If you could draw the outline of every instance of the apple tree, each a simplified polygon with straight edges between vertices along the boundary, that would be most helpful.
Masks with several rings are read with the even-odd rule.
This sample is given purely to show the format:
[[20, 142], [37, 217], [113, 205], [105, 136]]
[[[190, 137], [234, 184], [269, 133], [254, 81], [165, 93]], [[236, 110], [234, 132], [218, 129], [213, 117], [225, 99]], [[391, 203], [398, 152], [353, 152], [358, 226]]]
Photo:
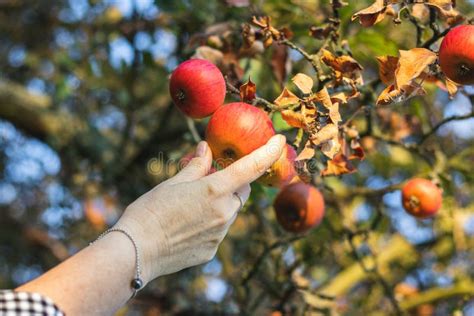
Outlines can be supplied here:
[[[472, 170], [474, 147], [474, 2], [469, 0], [298, 0], [142, 1], [134, 0], [26, 1], [0, 0], [0, 241], [0, 288], [13, 287], [38, 275], [79, 250], [117, 220], [126, 205], [158, 183], [172, 176], [190, 160], [197, 141], [207, 139], [216, 158], [225, 158], [226, 166], [275, 133], [285, 134], [288, 143], [280, 159], [252, 187], [251, 198], [240, 213], [212, 262], [155, 280], [119, 312], [124, 315], [364, 315], [474, 315], [474, 179]], [[240, 122], [246, 118], [254, 123], [239, 135]], [[178, 65], [193, 65], [185, 75], [178, 76]], [[191, 80], [212, 72], [208, 81]], [[204, 90], [190, 100], [191, 89]]]

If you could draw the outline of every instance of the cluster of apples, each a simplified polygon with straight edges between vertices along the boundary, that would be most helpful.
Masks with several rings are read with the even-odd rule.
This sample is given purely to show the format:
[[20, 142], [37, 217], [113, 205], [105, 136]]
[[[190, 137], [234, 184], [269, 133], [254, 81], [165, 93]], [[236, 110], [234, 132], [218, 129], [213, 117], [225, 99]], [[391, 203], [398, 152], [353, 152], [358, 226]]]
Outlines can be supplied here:
[[[225, 104], [226, 86], [225, 80], [219, 69], [213, 64], [205, 60], [197, 59], [191, 59], [180, 64], [171, 75], [169, 89], [174, 103], [184, 114], [193, 119], [199, 119], [211, 116], [206, 129], [205, 138], [209, 145], [216, 163], [221, 168], [228, 167], [235, 161], [264, 145], [275, 133], [272, 122], [266, 112], [255, 106], [242, 102], [236, 102]], [[277, 220], [284, 229], [291, 232], [303, 232], [319, 224], [324, 214], [324, 200], [321, 193], [311, 185], [301, 182], [295, 168], [296, 151], [291, 145], [287, 144], [281, 156], [262, 177], [256, 180], [265, 185], [281, 188], [274, 202], [274, 206]]]
[[[474, 85], [474, 25], [461, 25], [450, 30], [443, 39], [440, 46], [439, 53], [439, 64], [445, 76], [454, 82], [461, 85]], [[405, 210], [410, 214], [418, 218], [426, 218], [434, 216], [439, 210], [442, 204], [442, 192], [440, 188], [430, 180], [419, 178], [412, 178], [402, 187], [402, 204]]]

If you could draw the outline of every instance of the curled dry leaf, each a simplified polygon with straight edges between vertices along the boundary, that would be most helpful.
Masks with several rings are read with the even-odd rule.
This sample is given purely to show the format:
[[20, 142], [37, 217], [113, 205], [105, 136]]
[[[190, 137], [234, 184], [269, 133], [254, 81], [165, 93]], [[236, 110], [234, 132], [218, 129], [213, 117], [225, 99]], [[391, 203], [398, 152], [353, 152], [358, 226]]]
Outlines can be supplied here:
[[255, 83], [252, 82], [250, 78], [249, 77], [248, 81], [240, 86], [240, 96], [242, 101], [244, 102], [251, 103], [251, 101], [255, 99], [256, 95], [256, 87]]
[[299, 97], [294, 94], [286, 88], [284, 88], [282, 92], [274, 101], [275, 104], [281, 107], [284, 107], [290, 105], [299, 103], [300, 101]]
[[314, 83], [312, 78], [302, 73], [298, 73], [298, 74], [294, 76], [291, 80], [300, 90], [302, 92], [305, 94], [308, 94], [312, 93], [312, 90]]
[[359, 11], [352, 16], [352, 22], [358, 18], [361, 25], [365, 27], [369, 27], [374, 25], [378, 23], [384, 19], [386, 15], [396, 15], [390, 3], [393, 3], [397, 1], [376, 0], [372, 5], [364, 9]]
[[437, 56], [434, 52], [423, 48], [414, 48], [410, 50], [400, 50], [400, 57], [386, 56], [382, 56], [377, 58], [379, 65], [379, 74], [382, 81], [388, 85], [382, 92], [378, 98], [377, 105], [387, 105], [393, 103], [404, 101], [411, 97], [418, 95], [424, 95], [425, 91], [420, 84], [415, 81], [420, 77], [422, 82], [426, 76], [426, 69], [436, 62]]
[[323, 48], [321, 60], [327, 65], [336, 71], [340, 72], [343, 74], [350, 74], [356, 71], [359, 71], [363, 69], [361, 65], [353, 58], [350, 56], [345, 55], [343, 56], [335, 56], [329, 51]]
[[322, 170], [321, 172], [321, 176], [337, 176], [345, 174], [349, 174], [354, 172], [357, 170], [346, 156], [341, 153], [336, 154], [333, 159], [329, 160], [328, 160], [326, 169]]
[[395, 72], [395, 80], [397, 89], [403, 89], [404, 85], [409, 85], [414, 79], [418, 78], [427, 67], [432, 64], [436, 61], [437, 57], [436, 53], [424, 48], [414, 48], [410, 50], [400, 50], [400, 57], [398, 62], [398, 66]]
[[345, 174], [353, 173], [357, 170], [352, 163], [353, 160], [360, 160], [364, 159], [365, 155], [363, 150], [358, 141], [359, 140], [354, 139], [352, 140], [349, 148], [344, 138], [342, 138], [337, 140], [340, 146], [339, 152], [330, 160], [328, 160], [326, 169], [321, 172], [321, 176], [337, 176]]

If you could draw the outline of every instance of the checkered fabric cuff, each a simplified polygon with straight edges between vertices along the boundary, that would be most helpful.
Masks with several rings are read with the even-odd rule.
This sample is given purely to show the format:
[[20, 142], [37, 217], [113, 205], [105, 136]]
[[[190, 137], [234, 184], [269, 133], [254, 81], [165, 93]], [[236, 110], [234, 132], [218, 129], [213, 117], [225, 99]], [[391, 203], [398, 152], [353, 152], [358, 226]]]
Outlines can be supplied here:
[[52, 300], [37, 293], [21, 292], [17, 292], [9, 290], [0, 290], [0, 316], [64, 316], [64, 313], [54, 304]]

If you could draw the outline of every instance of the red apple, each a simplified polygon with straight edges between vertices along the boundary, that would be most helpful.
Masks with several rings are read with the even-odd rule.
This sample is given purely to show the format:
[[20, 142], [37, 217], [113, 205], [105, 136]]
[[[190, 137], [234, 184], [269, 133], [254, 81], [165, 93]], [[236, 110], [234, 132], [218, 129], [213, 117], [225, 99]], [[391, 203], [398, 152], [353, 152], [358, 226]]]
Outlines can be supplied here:
[[302, 182], [297, 182], [284, 187], [277, 196], [274, 202], [274, 207], [278, 223], [287, 231], [299, 233], [304, 232], [314, 227], [320, 223], [324, 215], [325, 205], [323, 197], [319, 190], [314, 187]]
[[214, 158], [220, 167], [226, 167], [236, 160], [248, 154], [267, 143], [268, 140], [275, 134], [271, 120], [263, 110], [249, 104], [240, 102], [235, 102], [219, 107], [211, 117], [206, 130], [206, 139], [212, 151]]
[[466, 85], [470, 85], [474, 84], [474, 25], [461, 25], [450, 30], [443, 40], [440, 47], [439, 54], [439, 62], [442, 70], [449, 79], [459, 84]]
[[212, 114], [219, 107], [223, 104], [226, 92], [226, 86], [224, 78], [221, 72], [215, 65], [208, 61], [200, 59], [191, 59], [180, 64], [173, 72], [170, 79], [169, 90], [174, 103], [183, 113], [192, 118], [203, 118]]
[[295, 161], [297, 154], [295, 150], [291, 145], [287, 144], [285, 149], [280, 157], [263, 176], [258, 179], [258, 182], [268, 186], [280, 188], [290, 183], [294, 179], [298, 179], [297, 173], [295, 169]]
[[442, 202], [442, 192], [434, 183], [426, 179], [420, 178], [413, 178], [404, 185], [402, 189], [402, 205], [407, 212], [415, 217], [422, 218], [433, 216], [437, 213], [441, 206]]

